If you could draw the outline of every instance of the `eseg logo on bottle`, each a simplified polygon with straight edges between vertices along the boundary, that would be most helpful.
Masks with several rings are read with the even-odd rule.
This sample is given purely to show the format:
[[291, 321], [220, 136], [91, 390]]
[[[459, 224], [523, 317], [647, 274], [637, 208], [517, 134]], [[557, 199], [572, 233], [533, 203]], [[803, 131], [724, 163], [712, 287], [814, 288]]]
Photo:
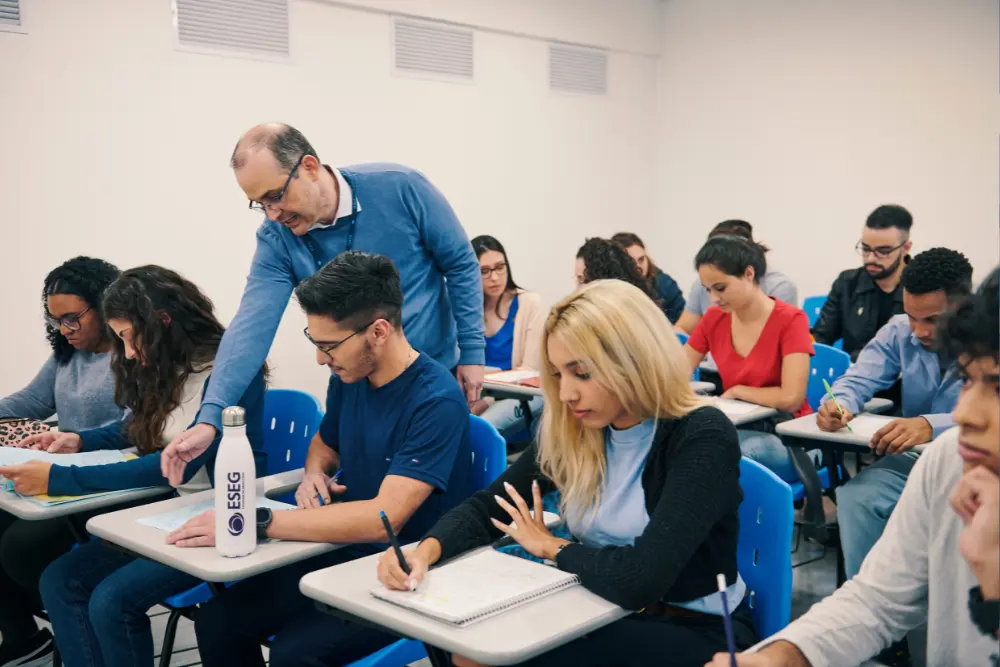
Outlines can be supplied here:
[[238, 512], [231, 515], [228, 521], [228, 530], [231, 535], [236, 536], [240, 535], [244, 529], [244, 519], [241, 513]]

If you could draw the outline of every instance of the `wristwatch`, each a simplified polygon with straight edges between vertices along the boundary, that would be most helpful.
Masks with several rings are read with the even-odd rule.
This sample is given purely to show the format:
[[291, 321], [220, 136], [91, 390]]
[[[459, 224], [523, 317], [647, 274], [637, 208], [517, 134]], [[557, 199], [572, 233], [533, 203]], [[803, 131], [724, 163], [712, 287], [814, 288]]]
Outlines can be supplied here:
[[258, 541], [263, 541], [268, 539], [267, 530], [271, 524], [273, 519], [273, 511], [269, 508], [256, 508], [256, 528]]
[[985, 635], [995, 636], [1000, 626], [1000, 600], [983, 600], [981, 588], [977, 586], [970, 589], [969, 594], [968, 606], [971, 619], [978, 629]]

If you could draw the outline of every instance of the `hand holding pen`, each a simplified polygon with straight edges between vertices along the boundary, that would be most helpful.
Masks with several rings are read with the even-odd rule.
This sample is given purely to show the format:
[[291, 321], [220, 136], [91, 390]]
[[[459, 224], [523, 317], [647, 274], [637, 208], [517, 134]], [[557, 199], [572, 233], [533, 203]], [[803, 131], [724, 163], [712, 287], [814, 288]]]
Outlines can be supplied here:
[[303, 509], [322, 507], [331, 503], [333, 495], [340, 495], [346, 491], [346, 487], [338, 483], [342, 470], [338, 470], [332, 477], [319, 473], [305, 473], [298, 489], [295, 494], [296, 504]]

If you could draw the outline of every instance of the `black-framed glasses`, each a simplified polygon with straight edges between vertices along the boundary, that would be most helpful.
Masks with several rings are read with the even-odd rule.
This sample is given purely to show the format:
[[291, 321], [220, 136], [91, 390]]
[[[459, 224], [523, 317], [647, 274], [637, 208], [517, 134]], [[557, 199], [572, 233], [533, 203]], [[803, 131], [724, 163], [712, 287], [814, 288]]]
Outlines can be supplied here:
[[81, 319], [92, 308], [88, 307], [78, 313], [74, 314], [65, 315], [57, 318], [49, 314], [45, 315], [45, 320], [48, 325], [54, 329], [59, 329], [63, 326], [70, 331], [76, 332], [82, 328]]
[[873, 248], [859, 241], [855, 248], [856, 252], [863, 257], [867, 255], [873, 255], [877, 258], [882, 259], [888, 258], [892, 253], [906, 245], [907, 241], [904, 241], [898, 245], [894, 246], [881, 246]]
[[500, 263], [493, 267], [481, 267], [481, 276], [486, 279], [494, 273], [499, 277], [505, 276], [508, 268], [506, 263]]
[[303, 330], [303, 332], [308, 341], [323, 353], [329, 355], [334, 350], [355, 336], [365, 331], [378, 320], [373, 320], [340, 341], [333, 343], [318, 342], [312, 338], [308, 331], [308, 327]]
[[276, 206], [280, 203], [304, 158], [304, 153], [298, 160], [291, 171], [283, 186], [277, 195], [273, 197], [265, 197], [258, 201], [250, 201], [249, 206], [250, 210], [259, 211], [264, 212], [268, 206]]

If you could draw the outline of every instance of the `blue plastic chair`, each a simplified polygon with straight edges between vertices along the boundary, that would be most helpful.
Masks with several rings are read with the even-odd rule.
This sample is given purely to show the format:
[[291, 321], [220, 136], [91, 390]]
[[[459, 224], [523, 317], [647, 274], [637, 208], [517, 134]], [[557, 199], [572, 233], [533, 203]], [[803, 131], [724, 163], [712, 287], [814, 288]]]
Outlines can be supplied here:
[[[310, 442], [323, 418], [322, 404], [312, 395], [297, 390], [271, 389], [266, 392], [264, 410], [264, 435], [263, 450], [267, 454], [266, 475], [272, 475], [303, 467]], [[207, 602], [214, 595], [206, 582], [166, 600], [162, 604], [171, 610], [166, 624], [163, 645], [159, 663], [160, 667], [169, 667], [172, 656], [177, 624], [193, 607]]]
[[[680, 332], [675, 332], [679, 342], [683, 347], [689, 339], [689, 337], [687, 334]], [[696, 381], [700, 380], [700, 368], [695, 368], [691, 376], [692, 380]]]
[[793, 517], [792, 493], [789, 485], [768, 469], [756, 462], [742, 457], [740, 464], [740, 482], [743, 493], [743, 500], [739, 509], [740, 530], [737, 549], [738, 569], [748, 588], [749, 604], [759, 639], [764, 639], [783, 629], [790, 621], [792, 586], [791, 552]]
[[[506, 442], [490, 423], [474, 415], [470, 415], [470, 434], [472, 449], [468, 496], [487, 487], [501, 475], [507, 467]], [[402, 639], [352, 664], [347, 667], [402, 667], [427, 657], [426, 650], [422, 643], [416, 640]]]
[[823, 382], [824, 378], [832, 386], [837, 379], [846, 372], [850, 365], [850, 356], [845, 352], [823, 344], [815, 343], [814, 347], [815, 353], [811, 360], [809, 381], [807, 387], [807, 400], [812, 410], [817, 410], [824, 401], [826, 396], [826, 392]]
[[827, 295], [806, 297], [803, 302], [802, 309], [807, 315], [810, 328], [816, 323], [827, 300]]

